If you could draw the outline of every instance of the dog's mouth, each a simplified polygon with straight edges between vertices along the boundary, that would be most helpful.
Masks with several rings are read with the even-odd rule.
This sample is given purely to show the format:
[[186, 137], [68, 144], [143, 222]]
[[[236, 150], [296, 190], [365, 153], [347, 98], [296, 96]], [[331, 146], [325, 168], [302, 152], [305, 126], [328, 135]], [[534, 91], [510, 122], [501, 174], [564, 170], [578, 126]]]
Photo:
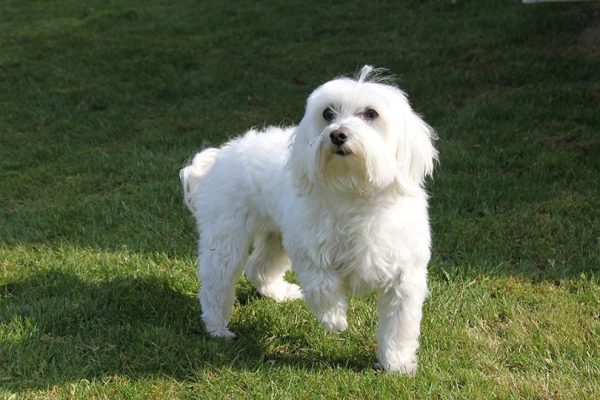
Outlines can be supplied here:
[[331, 152], [336, 154], [340, 156], [347, 156], [352, 154], [352, 151], [344, 146], [334, 146], [333, 148], [332, 146]]

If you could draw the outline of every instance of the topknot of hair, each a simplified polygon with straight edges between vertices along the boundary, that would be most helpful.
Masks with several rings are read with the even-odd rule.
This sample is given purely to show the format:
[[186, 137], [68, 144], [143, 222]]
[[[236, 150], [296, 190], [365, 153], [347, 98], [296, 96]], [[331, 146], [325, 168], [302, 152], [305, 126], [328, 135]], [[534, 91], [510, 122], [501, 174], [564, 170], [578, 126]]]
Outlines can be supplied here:
[[356, 75], [356, 81], [359, 83], [378, 83], [390, 85], [394, 85], [394, 77], [389, 73], [387, 69], [383, 68], [376, 68], [370, 65], [364, 65], [361, 69]]

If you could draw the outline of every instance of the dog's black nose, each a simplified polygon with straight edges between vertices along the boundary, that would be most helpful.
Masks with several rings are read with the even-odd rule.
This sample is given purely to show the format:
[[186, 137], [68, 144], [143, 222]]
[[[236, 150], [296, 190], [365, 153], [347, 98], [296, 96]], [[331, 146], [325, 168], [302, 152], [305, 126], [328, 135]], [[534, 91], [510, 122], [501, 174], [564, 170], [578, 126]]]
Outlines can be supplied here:
[[329, 136], [333, 144], [340, 146], [344, 143], [345, 143], [348, 137], [347, 132], [346, 130], [342, 129], [338, 129], [333, 131], [332, 131]]

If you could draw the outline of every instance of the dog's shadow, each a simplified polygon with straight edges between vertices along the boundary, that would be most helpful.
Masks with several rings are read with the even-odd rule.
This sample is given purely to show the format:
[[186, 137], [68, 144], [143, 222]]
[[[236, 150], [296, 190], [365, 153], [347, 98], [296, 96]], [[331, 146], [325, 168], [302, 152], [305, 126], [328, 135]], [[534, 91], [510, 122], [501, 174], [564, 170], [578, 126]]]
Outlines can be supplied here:
[[[9, 339], [0, 348], [1, 367], [3, 384], [14, 389], [41, 388], [51, 385], [109, 375], [122, 375], [135, 378], [158, 374], [180, 379], [192, 379], [201, 371], [223, 367], [239, 369], [254, 369], [267, 362], [271, 367], [290, 365], [300, 368], [322, 369], [333, 366], [359, 370], [375, 361], [369, 360], [325, 358], [313, 351], [303, 351], [300, 355], [267, 351], [269, 344], [260, 340], [274, 334], [263, 330], [273, 326], [272, 315], [265, 313], [234, 327], [240, 338], [231, 342], [209, 338], [204, 332], [199, 316], [199, 306], [194, 295], [184, 294], [155, 278], [123, 277], [107, 281], [85, 281], [75, 275], [62, 272], [44, 272], [18, 282], [0, 285], [0, 321], [9, 332]], [[247, 304], [260, 299], [250, 287], [243, 287], [238, 293], [238, 302]], [[284, 337], [286, 347], [301, 347], [307, 339], [299, 333]]]

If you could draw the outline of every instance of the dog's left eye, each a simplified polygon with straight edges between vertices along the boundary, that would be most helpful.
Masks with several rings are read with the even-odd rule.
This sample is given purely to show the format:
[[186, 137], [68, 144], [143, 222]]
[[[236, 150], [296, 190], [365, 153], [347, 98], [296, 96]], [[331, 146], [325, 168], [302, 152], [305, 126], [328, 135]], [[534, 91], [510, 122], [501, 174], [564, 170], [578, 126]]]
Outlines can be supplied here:
[[378, 117], [378, 113], [373, 109], [372, 108], [368, 108], [364, 111], [363, 115], [365, 119], [369, 120], [373, 120], [377, 118]]

